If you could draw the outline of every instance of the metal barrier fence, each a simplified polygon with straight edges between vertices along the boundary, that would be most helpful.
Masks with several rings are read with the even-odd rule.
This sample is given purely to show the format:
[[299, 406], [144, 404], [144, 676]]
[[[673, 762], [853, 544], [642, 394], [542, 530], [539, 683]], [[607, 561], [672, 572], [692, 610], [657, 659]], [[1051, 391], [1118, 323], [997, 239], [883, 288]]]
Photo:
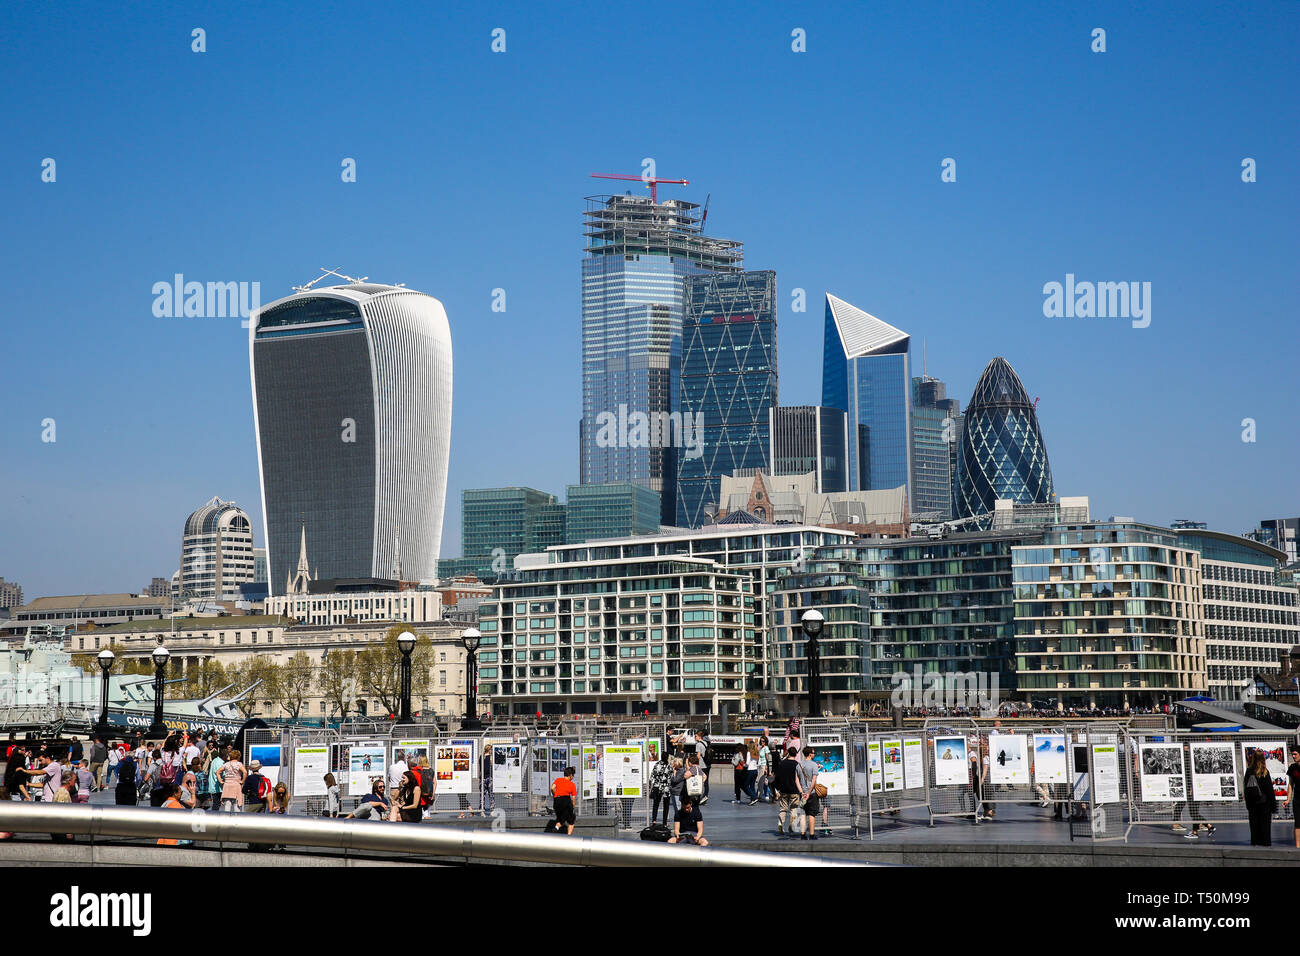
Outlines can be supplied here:
[[1279, 810], [1287, 791], [1287, 768], [1291, 760], [1289, 750], [1296, 745], [1295, 731], [1248, 730], [1229, 733], [1174, 731], [1155, 733], [1146, 730], [1127, 734], [1127, 752], [1135, 784], [1128, 792], [1128, 825], [1124, 832], [1125, 840], [1135, 826], [1185, 827], [1188, 834], [1211, 825], [1249, 822], [1249, 812], [1244, 797], [1244, 781], [1250, 755], [1256, 750], [1264, 752]]
[[856, 835], [863, 827], [864, 818], [869, 837], [873, 840], [877, 816], [899, 816], [904, 810], [923, 809], [927, 811], [929, 825], [933, 825], [930, 781], [931, 745], [923, 731], [915, 729], [849, 735], [847, 739], [847, 764], [850, 794], [851, 822]]

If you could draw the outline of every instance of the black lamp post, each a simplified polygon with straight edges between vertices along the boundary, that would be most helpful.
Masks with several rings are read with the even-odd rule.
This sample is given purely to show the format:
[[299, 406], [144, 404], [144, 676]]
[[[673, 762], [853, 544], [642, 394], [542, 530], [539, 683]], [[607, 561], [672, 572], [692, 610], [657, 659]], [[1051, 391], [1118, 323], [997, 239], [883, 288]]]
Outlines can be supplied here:
[[477, 684], [477, 665], [476, 654], [482, 639], [479, 629], [471, 627], [462, 632], [461, 641], [467, 652], [467, 711], [466, 718], [461, 725], [461, 730], [466, 731], [482, 729], [482, 725], [477, 716], [477, 704], [476, 700]]
[[115, 660], [115, 655], [110, 649], [105, 648], [96, 656], [102, 671], [101, 696], [101, 711], [96, 733], [101, 736], [107, 735], [109, 731], [108, 720], [109, 677], [111, 668]]
[[822, 631], [824, 622], [823, 614], [814, 609], [810, 609], [801, 616], [801, 627], [807, 640], [806, 648], [809, 713], [813, 718], [821, 715], [820, 691], [819, 654], [818, 638]]
[[398, 636], [397, 641], [398, 647], [402, 654], [400, 676], [401, 685], [400, 692], [400, 722], [409, 723], [411, 719], [412, 672], [411, 655], [417, 643], [416, 635], [408, 630]]
[[163, 721], [163, 707], [165, 691], [165, 668], [171, 654], [164, 646], [160, 645], [153, 650], [151, 656], [156, 668], [154, 684], [154, 714], [153, 721], [147, 733], [148, 738], [157, 739], [166, 736], [167, 731]]

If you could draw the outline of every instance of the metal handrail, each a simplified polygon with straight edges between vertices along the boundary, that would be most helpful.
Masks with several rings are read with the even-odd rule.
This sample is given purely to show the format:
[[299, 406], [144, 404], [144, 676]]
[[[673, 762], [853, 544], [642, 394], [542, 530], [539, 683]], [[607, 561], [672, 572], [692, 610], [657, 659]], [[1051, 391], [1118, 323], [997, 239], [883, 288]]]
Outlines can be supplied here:
[[276, 844], [392, 853], [582, 866], [727, 866], [760, 867], [861, 866], [874, 864], [836, 861], [804, 853], [782, 853], [640, 842], [588, 837], [457, 828], [443, 825], [418, 825], [290, 816], [78, 805], [0, 802], [0, 829], [21, 833], [68, 833], [76, 835], [195, 840], [206, 843]]

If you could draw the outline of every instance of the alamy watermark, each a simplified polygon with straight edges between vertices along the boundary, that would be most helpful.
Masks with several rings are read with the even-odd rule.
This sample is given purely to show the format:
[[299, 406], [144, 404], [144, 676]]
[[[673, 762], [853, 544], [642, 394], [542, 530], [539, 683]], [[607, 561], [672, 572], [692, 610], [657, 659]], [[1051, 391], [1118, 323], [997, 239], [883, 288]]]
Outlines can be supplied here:
[[995, 710], [1000, 701], [999, 678], [998, 672], [960, 672], [942, 673], [934, 671], [922, 671], [921, 665], [914, 665], [912, 671], [896, 671], [891, 678], [893, 686], [890, 696], [891, 705], [896, 708], [960, 708], [972, 711]]
[[1068, 317], [1073, 318], [1129, 318], [1133, 328], [1147, 328], [1151, 321], [1151, 282], [1108, 282], [1076, 281], [1074, 274], [1067, 274], [1064, 283], [1050, 281], [1044, 284], [1042, 291], [1044, 295], [1043, 315], [1050, 318]]
[[183, 274], [177, 273], [171, 281], [163, 280], [153, 284], [152, 293], [155, 297], [152, 308], [154, 317], [185, 317], [214, 318], [241, 317], [246, 328], [251, 314], [261, 307], [260, 282], [213, 282], [185, 281]]
[[628, 412], [627, 404], [619, 404], [617, 414], [611, 411], [600, 412], [596, 417], [597, 432], [596, 443], [599, 448], [660, 448], [675, 447], [684, 449], [684, 458], [697, 459], [703, 455], [703, 412]]

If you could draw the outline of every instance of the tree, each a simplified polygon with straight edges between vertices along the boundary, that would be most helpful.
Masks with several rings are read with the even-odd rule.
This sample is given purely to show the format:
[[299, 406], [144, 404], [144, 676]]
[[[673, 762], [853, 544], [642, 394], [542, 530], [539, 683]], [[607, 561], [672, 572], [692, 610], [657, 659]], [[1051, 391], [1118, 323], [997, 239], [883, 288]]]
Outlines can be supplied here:
[[232, 690], [236, 693], [241, 693], [257, 682], [262, 682], [251, 693], [236, 702], [236, 707], [246, 720], [259, 712], [259, 700], [274, 699], [275, 684], [279, 676], [279, 665], [260, 655], [254, 654], [231, 666], [228, 671], [228, 679], [236, 684]]
[[298, 719], [306, 706], [316, 680], [313, 666], [307, 653], [299, 650], [284, 664], [278, 665], [272, 679], [269, 696], [281, 706], [291, 719]]
[[186, 698], [203, 699], [231, 683], [231, 678], [222, 664], [213, 658], [209, 658], [202, 661], [198, 666], [190, 668], [186, 674], [182, 692]]
[[356, 652], [344, 649], [337, 649], [326, 652], [316, 676], [317, 688], [330, 706], [330, 710], [338, 715], [341, 720], [346, 718], [348, 713], [356, 707], [359, 685], [357, 678]]
[[[398, 635], [410, 629], [404, 624], [396, 624], [388, 630], [382, 643], [370, 645], [359, 652], [356, 659], [356, 678], [358, 686], [364, 695], [378, 699], [388, 713], [398, 713], [400, 709], [401, 690], [400, 673], [402, 655], [397, 642]], [[430, 668], [433, 662], [432, 642], [427, 635], [418, 634], [416, 647], [412, 653], [412, 698], [429, 693], [430, 683]]]
[[[117, 656], [111, 672], [116, 675], [127, 675], [154, 674], [154, 666], [148, 654], [132, 657], [127, 655], [131, 653], [117, 643], [111, 643], [108, 648]], [[71, 657], [71, 664], [89, 673], [100, 673], [97, 656], [100, 651], [74, 653]]]

